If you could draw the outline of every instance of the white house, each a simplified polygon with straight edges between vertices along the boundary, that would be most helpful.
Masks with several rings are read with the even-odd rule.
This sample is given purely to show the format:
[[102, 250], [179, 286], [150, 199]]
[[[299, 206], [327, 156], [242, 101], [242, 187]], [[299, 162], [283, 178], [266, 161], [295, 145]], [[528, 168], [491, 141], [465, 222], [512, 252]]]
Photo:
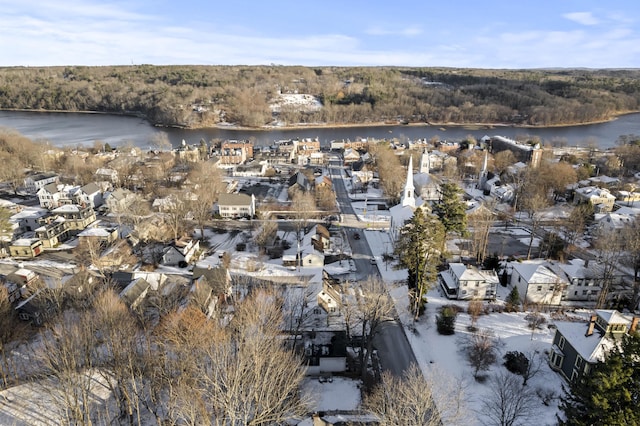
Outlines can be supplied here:
[[521, 299], [526, 303], [547, 304], [560, 304], [566, 290], [568, 282], [556, 274], [545, 265], [545, 261], [541, 260], [532, 260], [520, 262], [515, 261], [509, 263], [508, 267], [512, 270], [510, 283], [512, 287], [517, 287]]
[[76, 191], [74, 195], [78, 204], [83, 205], [89, 206], [94, 209], [101, 206], [104, 202], [101, 190], [98, 185], [92, 182], [80, 188]]
[[29, 176], [24, 179], [24, 185], [27, 192], [31, 194], [37, 194], [38, 190], [49, 184], [54, 183], [58, 183], [59, 179], [58, 175], [49, 171], [48, 173], [42, 173], [36, 174]]
[[176, 241], [172, 245], [167, 247], [163, 250], [162, 263], [169, 266], [178, 266], [183, 264], [187, 264], [192, 261], [199, 250], [199, 241], [191, 239], [181, 239]]
[[218, 206], [219, 212], [222, 217], [234, 218], [247, 217], [252, 217], [256, 214], [255, 199], [254, 195], [240, 194], [220, 194], [218, 201]]
[[461, 263], [450, 263], [448, 269], [438, 274], [438, 283], [448, 298], [457, 299], [487, 299], [491, 300], [496, 297], [497, 287], [499, 281], [496, 272], [492, 270], [480, 270], [471, 265], [465, 265]]

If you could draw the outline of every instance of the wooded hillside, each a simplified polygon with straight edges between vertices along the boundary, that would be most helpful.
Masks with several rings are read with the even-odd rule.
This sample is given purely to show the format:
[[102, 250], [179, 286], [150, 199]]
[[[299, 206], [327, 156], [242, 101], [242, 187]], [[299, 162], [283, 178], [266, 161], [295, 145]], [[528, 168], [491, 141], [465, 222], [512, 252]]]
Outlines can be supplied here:
[[[222, 121], [253, 127], [263, 126], [277, 120], [289, 125], [301, 123], [332, 124], [395, 122], [463, 123], [509, 123], [542, 126], [582, 123], [611, 119], [616, 114], [640, 110], [640, 70], [505, 70], [374, 67], [370, 68], [271, 66], [163, 66], [139, 65], [133, 66], [88, 67], [0, 68], [0, 109], [87, 111], [138, 114], [159, 125], [197, 127], [212, 126]], [[283, 106], [276, 117], [269, 106], [282, 93], [313, 94], [322, 104], [322, 108], [305, 111], [296, 106]]]

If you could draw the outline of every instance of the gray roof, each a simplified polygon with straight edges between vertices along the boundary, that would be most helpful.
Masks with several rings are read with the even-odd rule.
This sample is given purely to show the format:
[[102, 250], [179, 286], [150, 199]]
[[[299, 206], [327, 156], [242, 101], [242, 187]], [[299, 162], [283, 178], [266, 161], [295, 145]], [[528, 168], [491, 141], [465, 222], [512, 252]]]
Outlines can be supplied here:
[[218, 200], [218, 205], [246, 205], [248, 206], [252, 204], [252, 196], [245, 194], [220, 194]]
[[92, 194], [100, 191], [100, 189], [97, 184], [96, 184], [92, 182], [80, 188], [84, 193], [88, 194]]

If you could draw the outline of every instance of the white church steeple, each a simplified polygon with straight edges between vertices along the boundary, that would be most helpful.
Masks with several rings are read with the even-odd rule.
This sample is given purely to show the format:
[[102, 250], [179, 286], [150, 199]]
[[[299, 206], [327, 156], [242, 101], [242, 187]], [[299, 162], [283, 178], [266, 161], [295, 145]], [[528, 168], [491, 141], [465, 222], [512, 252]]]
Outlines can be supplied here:
[[427, 149], [425, 149], [421, 155], [419, 172], [421, 173], [428, 174], [430, 173], [430, 157], [429, 153]]
[[410, 157], [408, 168], [406, 181], [401, 200], [401, 205], [414, 207], [416, 206], [415, 193], [415, 189], [413, 181], [413, 172], [412, 157]]

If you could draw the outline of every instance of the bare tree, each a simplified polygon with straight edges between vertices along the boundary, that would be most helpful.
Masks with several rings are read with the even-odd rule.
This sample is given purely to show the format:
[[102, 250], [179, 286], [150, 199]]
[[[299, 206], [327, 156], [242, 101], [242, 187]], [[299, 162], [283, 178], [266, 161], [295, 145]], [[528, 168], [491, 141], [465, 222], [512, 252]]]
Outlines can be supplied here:
[[373, 340], [380, 331], [383, 324], [393, 320], [395, 310], [393, 302], [385, 288], [383, 282], [376, 278], [370, 277], [368, 280], [357, 284], [348, 290], [349, 294], [345, 298], [345, 318], [348, 323], [348, 332], [356, 331], [360, 335], [359, 362], [362, 376], [365, 377], [367, 373], [367, 367], [373, 351]]
[[478, 299], [474, 299], [469, 302], [467, 309], [467, 311], [471, 319], [471, 329], [475, 329], [476, 324], [478, 319], [484, 310], [484, 304], [482, 300]]
[[207, 221], [211, 219], [213, 211], [213, 204], [217, 201], [219, 194], [223, 192], [225, 187], [220, 170], [214, 163], [207, 161], [197, 163], [189, 175], [189, 180], [192, 185], [192, 191], [194, 196], [190, 201], [190, 209], [201, 233], [201, 239], [204, 239], [204, 227]]
[[482, 329], [470, 334], [463, 343], [463, 348], [467, 356], [469, 363], [474, 369], [474, 377], [477, 381], [481, 379], [480, 372], [488, 370], [492, 364], [497, 360], [497, 342], [493, 333], [487, 329]]
[[615, 277], [618, 264], [624, 252], [625, 246], [624, 237], [613, 232], [608, 232], [602, 228], [594, 236], [595, 247], [598, 260], [602, 267], [602, 288], [596, 305], [597, 309], [605, 307]]
[[531, 235], [527, 251], [527, 259], [530, 258], [534, 240], [536, 237], [536, 233], [539, 229], [541, 224], [543, 209], [548, 206], [548, 200], [545, 194], [536, 191], [534, 194], [526, 194], [521, 202], [524, 210], [529, 214], [530, 228]]
[[262, 253], [264, 253], [268, 245], [274, 241], [278, 227], [278, 223], [273, 221], [263, 220], [260, 228], [255, 237], [255, 241]]
[[494, 219], [493, 206], [483, 206], [467, 216], [468, 225], [470, 230], [471, 238], [471, 244], [473, 252], [478, 262], [483, 262], [486, 255], [490, 232]]
[[513, 426], [531, 418], [535, 413], [537, 399], [535, 393], [530, 389], [523, 386], [515, 376], [505, 371], [503, 371], [490, 378], [489, 396], [482, 401], [482, 406], [481, 413], [485, 415], [488, 421], [485, 424], [505, 426]]
[[454, 380], [451, 376], [433, 368], [425, 374], [413, 363], [401, 376], [396, 376], [388, 372], [384, 372], [380, 381], [371, 392], [363, 397], [363, 408], [375, 414], [381, 426], [407, 425], [412, 426], [451, 424], [469, 424], [472, 420], [466, 405], [466, 386], [459, 380]]
[[38, 358], [42, 367], [41, 374], [41, 387], [49, 394], [59, 416], [60, 423], [87, 425], [92, 423], [92, 395], [95, 382], [93, 378], [93, 358], [92, 354], [95, 343], [93, 334], [82, 317], [73, 312], [68, 312], [56, 323], [42, 332], [42, 344], [39, 350]]

